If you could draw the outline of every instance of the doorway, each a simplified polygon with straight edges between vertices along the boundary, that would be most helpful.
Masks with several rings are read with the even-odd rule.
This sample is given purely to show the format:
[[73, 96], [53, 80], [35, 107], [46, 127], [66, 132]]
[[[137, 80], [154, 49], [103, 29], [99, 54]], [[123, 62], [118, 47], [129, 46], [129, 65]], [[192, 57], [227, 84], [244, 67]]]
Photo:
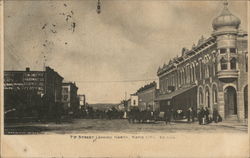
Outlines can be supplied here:
[[233, 115], [237, 115], [237, 94], [235, 88], [231, 86], [227, 87], [224, 91], [224, 95], [225, 109], [225, 116], [227, 117]]

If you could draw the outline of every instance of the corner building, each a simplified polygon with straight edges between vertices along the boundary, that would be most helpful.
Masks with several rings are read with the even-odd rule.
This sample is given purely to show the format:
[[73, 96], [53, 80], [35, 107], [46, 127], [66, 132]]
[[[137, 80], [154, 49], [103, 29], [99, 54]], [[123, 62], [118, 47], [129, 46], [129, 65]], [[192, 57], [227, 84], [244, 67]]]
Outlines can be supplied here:
[[197, 45], [193, 45], [191, 50], [183, 48], [181, 56], [171, 59], [168, 64], [165, 64], [157, 70], [157, 75], [159, 78], [159, 94], [155, 100], [155, 101], [160, 103], [160, 110], [163, 111], [168, 108], [187, 110], [190, 106], [196, 110], [202, 107], [208, 107], [211, 114], [214, 108], [218, 109], [219, 113], [224, 119], [233, 120], [238, 120], [242, 121], [248, 118], [248, 84], [248, 46], [247, 44], [248, 36], [247, 32], [240, 30], [239, 27], [241, 22], [239, 18], [235, 16], [229, 11], [227, 2], [225, 2], [222, 11], [219, 16], [214, 19], [212, 23], [213, 31], [210, 37], [206, 39], [202, 37], [199, 41]]

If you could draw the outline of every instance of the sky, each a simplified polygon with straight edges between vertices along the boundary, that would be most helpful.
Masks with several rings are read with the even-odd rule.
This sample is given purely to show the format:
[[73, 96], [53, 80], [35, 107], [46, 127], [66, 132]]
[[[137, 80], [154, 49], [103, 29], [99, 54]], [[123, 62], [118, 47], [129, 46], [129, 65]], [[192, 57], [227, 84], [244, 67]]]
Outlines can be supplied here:
[[[4, 29], [4, 40], [5, 44], [4, 53], [4, 70], [24, 70], [27, 66], [32, 70], [43, 70], [44, 64], [51, 67], [64, 77], [64, 81], [70, 81], [75, 82], [78, 87], [78, 94], [85, 94], [87, 98], [87, 103], [117, 103], [126, 98], [142, 86], [158, 79], [156, 74], [159, 67], [166, 63], [172, 58], [180, 55], [183, 47], [190, 49], [192, 45], [197, 43], [201, 36], [208, 37], [212, 34], [212, 21], [221, 11], [223, 7], [223, 1], [182, 1], [160, 0], [101, 0], [101, 14], [96, 13], [97, 0], [80, 0], [68, 1], [60, 0], [56, 1], [38, 0], [12, 0], [10, 1], [5, 1], [4, 12], [5, 22]], [[247, 1], [229, 1], [229, 10], [235, 15], [241, 19], [241, 29], [247, 30]]]

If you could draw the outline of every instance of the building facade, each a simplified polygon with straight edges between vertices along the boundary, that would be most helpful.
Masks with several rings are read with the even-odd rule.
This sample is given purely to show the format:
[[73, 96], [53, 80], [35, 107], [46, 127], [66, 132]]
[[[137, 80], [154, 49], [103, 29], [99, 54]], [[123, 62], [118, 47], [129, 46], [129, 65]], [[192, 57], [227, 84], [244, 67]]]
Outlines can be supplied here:
[[156, 96], [157, 92], [157, 86], [156, 82], [153, 82], [140, 88], [136, 93], [136, 96], [138, 97], [134, 97], [135, 101], [136, 102], [131, 103], [133, 104], [133, 103], [137, 104], [138, 103], [138, 107], [140, 110], [141, 111], [149, 109], [153, 111], [157, 111], [158, 109], [158, 104], [155, 103]]
[[83, 94], [79, 94], [78, 97], [80, 109], [82, 109], [86, 108], [86, 96]]
[[62, 100], [61, 100], [63, 104], [64, 110], [68, 112], [75, 113], [78, 111], [79, 111], [79, 101], [77, 93], [78, 89], [78, 88], [75, 83], [69, 82], [65, 83], [63, 83], [62, 86]]
[[138, 107], [138, 95], [136, 94], [131, 94], [130, 97], [130, 101], [131, 99], [129, 106], [134, 107]]
[[49, 67], [46, 67], [45, 71], [30, 71], [30, 68], [26, 68], [26, 71], [4, 71], [4, 106], [6, 111], [10, 108], [18, 110], [25, 115], [29, 116], [35, 113], [43, 113], [47, 112], [48, 113], [54, 109], [56, 104], [60, 104], [61, 100], [61, 92], [62, 88], [61, 88], [63, 77], [59, 75], [56, 71]]
[[192, 107], [196, 110], [202, 107], [208, 107], [211, 113], [216, 108], [224, 119], [243, 120], [247, 118], [248, 106], [248, 99], [247, 95], [248, 91], [248, 44], [248, 33], [239, 29], [241, 21], [229, 11], [227, 2], [225, 2], [222, 11], [219, 16], [214, 19], [212, 23], [213, 30], [214, 30], [209, 38], [201, 37], [197, 45], [193, 45], [190, 51], [189, 49], [183, 48], [181, 56], [171, 59], [168, 64], [165, 64], [158, 69], [157, 75], [159, 78], [159, 84], [160, 90], [156, 100], [160, 105], [161, 110], [168, 108], [188, 110], [187, 108]]

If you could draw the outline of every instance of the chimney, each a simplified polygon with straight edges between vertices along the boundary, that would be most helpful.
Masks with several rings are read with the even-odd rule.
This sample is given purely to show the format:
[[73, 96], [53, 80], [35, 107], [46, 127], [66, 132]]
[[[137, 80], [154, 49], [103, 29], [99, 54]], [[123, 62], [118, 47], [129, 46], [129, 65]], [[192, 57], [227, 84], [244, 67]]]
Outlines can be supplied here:
[[28, 67], [26, 67], [26, 71], [29, 72], [30, 70], [30, 68]]

